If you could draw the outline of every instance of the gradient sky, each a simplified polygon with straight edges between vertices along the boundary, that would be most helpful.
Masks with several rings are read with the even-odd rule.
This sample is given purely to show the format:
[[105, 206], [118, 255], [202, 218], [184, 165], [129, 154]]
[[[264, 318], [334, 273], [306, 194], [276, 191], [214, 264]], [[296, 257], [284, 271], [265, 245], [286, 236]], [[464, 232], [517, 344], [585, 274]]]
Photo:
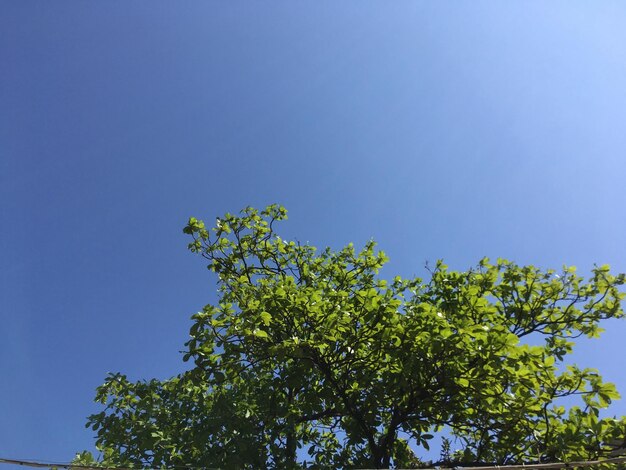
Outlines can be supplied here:
[[[594, 263], [609, 263], [617, 272], [626, 272], [626, 183], [626, 3], [618, 1], [392, 1], [192, 1], [108, 2], [3, 0], [0, 4], [0, 384], [0, 457], [70, 461], [76, 451], [93, 448], [93, 431], [84, 428], [86, 415], [101, 410], [91, 400], [108, 371], [125, 371], [132, 379], [165, 378], [182, 371], [181, 353], [193, 313], [215, 299], [215, 281], [200, 258], [188, 253], [181, 229], [190, 215], [212, 222], [215, 216], [277, 201], [287, 207], [291, 218], [282, 226], [283, 236], [335, 247], [374, 238], [391, 259], [385, 274], [424, 275], [424, 261], [442, 258], [455, 269], [467, 269], [485, 255], [557, 269], [567, 263], [587, 274]], [[614, 321], [600, 341], [582, 342], [574, 358], [580, 366], [595, 366], [626, 394], [625, 350], [626, 322]], [[614, 414], [626, 414], [625, 400], [614, 404]]]

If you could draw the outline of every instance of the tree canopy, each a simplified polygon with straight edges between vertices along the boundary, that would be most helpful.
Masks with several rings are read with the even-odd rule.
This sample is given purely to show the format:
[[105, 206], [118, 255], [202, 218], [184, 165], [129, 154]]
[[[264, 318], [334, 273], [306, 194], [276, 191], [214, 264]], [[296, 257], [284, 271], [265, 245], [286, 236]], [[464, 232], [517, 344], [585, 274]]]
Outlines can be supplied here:
[[[102, 465], [166, 467], [182, 466], [236, 468], [359, 468], [417, 467], [423, 464], [419, 454], [439, 432], [444, 438], [439, 465], [507, 464], [604, 458], [626, 434], [626, 418], [602, 418], [600, 412], [619, 396], [613, 384], [604, 382], [596, 369], [581, 369], [566, 361], [578, 336], [599, 337], [601, 320], [623, 317], [621, 288], [626, 276], [611, 274], [607, 266], [596, 266], [586, 281], [571, 268], [555, 271], [485, 259], [466, 272], [452, 271], [441, 261], [430, 269], [429, 279], [381, 278], [379, 271], [388, 259], [371, 241], [358, 251], [351, 243], [340, 250], [322, 249], [279, 237], [275, 225], [286, 217], [286, 210], [274, 204], [261, 211], [248, 207], [238, 215], [225, 214], [212, 229], [193, 217], [183, 231], [191, 236], [190, 250], [206, 259], [210, 270], [217, 274], [220, 301], [195, 314], [183, 358], [191, 367], [172, 379], [131, 382], [124, 374], [111, 374], [96, 393], [104, 410], [87, 418], [95, 432]], [[92, 455], [83, 452], [76, 462], [91, 463]]]

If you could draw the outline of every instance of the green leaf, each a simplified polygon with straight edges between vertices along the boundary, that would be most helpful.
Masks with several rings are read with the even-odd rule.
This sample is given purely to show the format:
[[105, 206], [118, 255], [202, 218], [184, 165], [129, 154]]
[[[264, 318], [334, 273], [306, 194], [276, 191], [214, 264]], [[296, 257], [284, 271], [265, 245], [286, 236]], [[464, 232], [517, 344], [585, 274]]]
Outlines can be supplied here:
[[262, 312], [259, 316], [259, 317], [265, 326], [269, 326], [271, 322], [272, 318], [271, 314], [267, 312]]
[[257, 328], [253, 330], [253, 335], [259, 338], [268, 338], [268, 333], [265, 331]]

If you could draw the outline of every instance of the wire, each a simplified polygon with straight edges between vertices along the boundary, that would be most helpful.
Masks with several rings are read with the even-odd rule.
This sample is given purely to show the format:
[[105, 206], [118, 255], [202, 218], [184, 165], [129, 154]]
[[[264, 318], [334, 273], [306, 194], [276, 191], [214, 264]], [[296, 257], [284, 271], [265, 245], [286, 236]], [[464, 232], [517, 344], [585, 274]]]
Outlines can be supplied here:
[[[98, 466], [81, 465], [77, 464], [67, 463], [49, 462], [37, 460], [28, 460], [14, 459], [0, 458], [0, 464], [10, 464], [28, 467], [43, 468], [62, 468], [74, 470], [164, 470], [162, 469], [144, 467], [120, 467]], [[174, 466], [168, 468], [186, 470], [220, 470], [219, 468], [184, 466]]]
[[[0, 458], [0, 464], [10, 464], [24, 466], [28, 467], [49, 468], [53, 467], [70, 469], [70, 468], [78, 470], [89, 470], [102, 469], [102, 467], [94, 467], [86, 466], [74, 465], [67, 463], [57, 463], [38, 461], [21, 460], [17, 459], [12, 459]], [[121, 470], [132, 470], [130, 469], [118, 469]]]
[[[600, 460], [550, 463], [530, 464], [504, 465], [500, 466], [494, 465], [488, 466], [466, 467], [455, 466], [452, 470], [532, 470], [555, 469], [570, 469], [584, 467], [589, 467], [598, 465], [615, 464], [626, 462], [626, 456]], [[11, 464], [29, 467], [46, 468], [62, 468], [74, 470], [140, 470], [138, 468], [122, 467], [112, 467], [94, 466], [76, 465], [69, 463], [59, 463], [0, 458], [0, 464]], [[172, 468], [188, 469], [187, 470], [197, 469], [210, 470], [205, 467], [177, 466]], [[442, 470], [446, 467], [439, 467], [430, 469], [421, 469], [424, 470]], [[143, 467], [141, 470], [160, 470]]]
[[[126, 467], [114, 467], [92, 466], [79, 465], [68, 463], [62, 463], [48, 462], [33, 460], [8, 459], [4, 458], [0, 458], [0, 464], [10, 464], [28, 467], [45, 468], [62, 468], [76, 470], [158, 470], [156, 469], [150, 469], [143, 467], [141, 469]], [[190, 469], [193, 467], [184, 467]]]

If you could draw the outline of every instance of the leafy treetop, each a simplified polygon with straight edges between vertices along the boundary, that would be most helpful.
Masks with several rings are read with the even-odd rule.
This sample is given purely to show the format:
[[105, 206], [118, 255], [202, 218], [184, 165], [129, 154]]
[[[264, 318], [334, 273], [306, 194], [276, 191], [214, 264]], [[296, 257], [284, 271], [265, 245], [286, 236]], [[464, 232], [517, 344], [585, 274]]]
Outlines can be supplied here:
[[[286, 468], [420, 467], [419, 448], [427, 449], [435, 433], [445, 434], [441, 465], [504, 464], [599, 458], [608, 455], [615, 442], [626, 438], [626, 418], [600, 418], [600, 411], [619, 396], [613, 384], [603, 382], [597, 371], [564, 364], [578, 336], [598, 337], [600, 320], [624, 316], [620, 303], [625, 275], [611, 275], [607, 266], [596, 267], [587, 282], [568, 267], [558, 274], [500, 259], [493, 263], [486, 259], [466, 272], [453, 271], [439, 261], [427, 279], [381, 279], [377, 274], [388, 258], [369, 241], [359, 252], [351, 244], [339, 250], [323, 249], [282, 239], [274, 230], [277, 222], [287, 218], [285, 209], [274, 204], [261, 211], [248, 207], [238, 215], [225, 214], [210, 231], [201, 220], [191, 218], [183, 231], [191, 236], [190, 251], [202, 255], [218, 278], [219, 302], [194, 315], [184, 357], [193, 367], [168, 381], [131, 382], [122, 374], [112, 374], [98, 390], [97, 399], [105, 410], [89, 417], [88, 424], [96, 431], [102, 464], [157, 467]], [[78, 456], [77, 463], [93, 461], [87, 452]], [[451, 451], [451, 438], [459, 449]]]

